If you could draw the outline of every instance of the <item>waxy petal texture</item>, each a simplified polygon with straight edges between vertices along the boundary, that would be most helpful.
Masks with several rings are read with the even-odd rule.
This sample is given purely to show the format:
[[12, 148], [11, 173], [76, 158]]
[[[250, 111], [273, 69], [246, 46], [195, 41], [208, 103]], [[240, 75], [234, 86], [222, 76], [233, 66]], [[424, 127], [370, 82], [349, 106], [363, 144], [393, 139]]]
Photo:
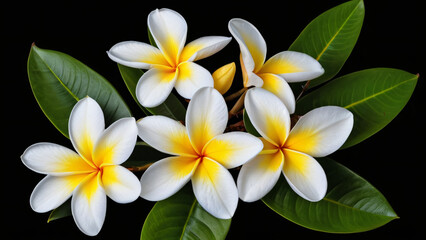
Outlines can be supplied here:
[[163, 8], [161, 9], [157, 9], [151, 12], [148, 16], [148, 26], [151, 33], [154, 39], [156, 44], [162, 52], [165, 57], [171, 66], [176, 66], [178, 62], [180, 54], [185, 44], [187, 33], [187, 24], [184, 18], [177, 12], [170, 9]]
[[100, 136], [103, 132], [105, 128], [104, 116], [101, 108], [97, 102], [89, 97], [87, 97], [79, 101], [78, 101], [71, 112], [69, 120], [69, 133], [70, 139], [74, 147], [81, 156], [86, 160], [88, 164], [94, 166], [95, 168], [92, 157], [92, 152], [94, 145]]
[[284, 51], [275, 55], [268, 60], [263, 66], [259, 73], [271, 73], [276, 74], [284, 78], [288, 82], [298, 82], [310, 80], [320, 76], [325, 72], [321, 65], [317, 60], [306, 54], [298, 52], [290, 51]]
[[141, 197], [151, 201], [159, 201], [168, 198], [180, 190], [190, 179], [198, 165], [199, 159], [188, 157], [182, 157], [169, 157], [156, 162], [147, 169], [140, 180], [141, 186]]
[[139, 80], [136, 87], [136, 96], [139, 102], [145, 107], [155, 107], [159, 105], [165, 101], [172, 91], [176, 81], [178, 75], [174, 69], [166, 68], [152, 68], [143, 74]]
[[277, 75], [269, 73], [265, 73], [263, 74], [259, 74], [263, 81], [264, 82], [262, 88], [267, 90], [271, 92], [275, 95], [283, 102], [287, 109], [290, 114], [294, 113], [296, 104], [294, 95], [292, 90], [288, 83], [281, 77]]
[[25, 165], [32, 170], [39, 173], [52, 175], [59, 176], [75, 174], [90, 173], [96, 169], [90, 165], [79, 155], [75, 152], [63, 146], [52, 143], [38, 143], [32, 145], [26, 149], [24, 153], [21, 157], [22, 160]]
[[255, 137], [250, 134], [243, 132], [230, 132], [228, 133], [222, 134], [215, 137], [205, 145], [203, 151], [203, 155], [214, 160], [219, 163], [226, 168], [230, 169], [241, 165], [248, 161], [255, 156], [262, 150], [263, 146], [262, 141]]
[[321, 166], [315, 159], [308, 155], [303, 153], [287, 149], [284, 149], [284, 161], [283, 172], [286, 179], [292, 189], [300, 196], [304, 198], [309, 201], [315, 202], [321, 200], [325, 196], [327, 189], [327, 181], [325, 173]]
[[149, 116], [142, 119], [138, 121], [138, 133], [141, 138], [147, 143], [151, 146], [160, 151], [166, 153], [174, 155], [187, 156], [191, 156], [196, 157], [197, 155], [192, 146], [187, 133], [186, 127], [178, 121], [162, 116], [159, 115], [155, 116]]
[[175, 87], [178, 93], [184, 98], [191, 99], [196, 91], [203, 87], [213, 87], [214, 83], [212, 76], [209, 71], [197, 64], [192, 62], [184, 62], [178, 65], [178, 74], [176, 82]]
[[207, 158], [203, 158], [192, 177], [192, 184], [194, 193], [198, 202], [204, 209], [217, 218], [226, 219], [232, 218], [233, 215], [237, 207], [238, 201], [238, 191], [233, 178], [227, 169], [218, 163]]
[[137, 138], [137, 134], [138, 132], [135, 120], [132, 116], [127, 118], [123, 118], [118, 120], [109, 126], [100, 137], [95, 146], [93, 154], [95, 158], [93, 159], [97, 166], [113, 165], [117, 165], [122, 163], [128, 159], [133, 151]]
[[278, 147], [282, 147], [286, 140], [290, 129], [290, 116], [285, 106], [280, 99], [265, 89], [259, 88], [253, 88], [248, 90], [245, 99], [245, 105], [247, 113], [253, 125], [262, 137], [263, 137], [271, 143]]
[[106, 213], [106, 204], [107, 202], [106, 195], [101, 185], [100, 181], [100, 174], [94, 173], [86, 177], [86, 178], [74, 191], [71, 203], [71, 209], [74, 220], [79, 229], [84, 233], [89, 236], [93, 236], [98, 234], [103, 225], [105, 219]]
[[243, 201], [247, 202], [251, 202], [256, 201], [260, 199], [266, 195], [275, 185], [279, 178], [282, 172], [284, 161], [283, 153], [276, 149], [275, 153], [264, 154], [260, 154], [253, 159], [247, 163], [243, 165], [238, 176], [237, 183], [238, 188], [239, 192], [239, 196]]
[[226, 127], [228, 116], [228, 110], [225, 101], [220, 93], [213, 88], [202, 88], [194, 94], [193, 98], [190, 102], [186, 114], [186, 126], [190, 140], [195, 150], [200, 154], [205, 144], [214, 137], [223, 133]]
[[168, 66], [168, 63], [159, 49], [151, 45], [145, 43], [134, 41], [125, 41], [117, 44], [112, 47], [107, 53], [110, 58], [114, 61], [118, 63], [126, 66], [135, 68], [148, 69], [156, 65], [161, 65]]
[[324, 157], [338, 150], [344, 143], [348, 137], [353, 127], [353, 114], [349, 111], [343, 108], [335, 106], [325, 106], [312, 110], [301, 117], [291, 131], [285, 145], [285, 147], [308, 154], [314, 157]]
[[127, 203], [132, 202], [140, 196], [141, 188], [140, 182], [138, 178], [131, 172], [127, 169], [121, 166], [117, 165], [110, 166], [103, 167], [102, 180], [102, 184], [107, 196], [113, 200], [118, 203]]
[[228, 26], [229, 30], [238, 43], [239, 44], [246, 72], [255, 72], [259, 71], [262, 67], [265, 60], [266, 54], [266, 43], [262, 36], [255, 26], [247, 21], [239, 18], [235, 18], [230, 20]]
[[187, 44], [184, 48], [180, 56], [180, 62], [191, 61], [196, 61], [210, 56], [220, 51], [231, 41], [232, 37], [212, 36], [208, 36], [206, 37], [202, 37], [195, 40]]

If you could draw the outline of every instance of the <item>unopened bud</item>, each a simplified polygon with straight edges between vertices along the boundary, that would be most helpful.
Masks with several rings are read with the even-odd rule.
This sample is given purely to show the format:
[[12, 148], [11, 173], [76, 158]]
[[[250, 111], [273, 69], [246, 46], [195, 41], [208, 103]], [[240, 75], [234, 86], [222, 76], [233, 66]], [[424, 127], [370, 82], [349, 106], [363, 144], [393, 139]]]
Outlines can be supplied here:
[[236, 67], [234, 62], [232, 62], [217, 69], [212, 75], [214, 82], [214, 88], [218, 90], [222, 95], [226, 93], [228, 91], [232, 84], [235, 74], [236, 71]]

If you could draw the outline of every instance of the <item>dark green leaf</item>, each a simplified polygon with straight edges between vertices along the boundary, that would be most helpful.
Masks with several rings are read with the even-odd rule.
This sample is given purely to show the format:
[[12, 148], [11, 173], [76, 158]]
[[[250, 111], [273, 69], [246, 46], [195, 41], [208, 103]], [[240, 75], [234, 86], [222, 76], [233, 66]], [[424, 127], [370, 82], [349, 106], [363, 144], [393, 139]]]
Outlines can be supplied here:
[[244, 108], [243, 117], [244, 125], [247, 132], [257, 137], [261, 137], [261, 135], [260, 135], [252, 124], [247, 113], [245, 109]]
[[321, 106], [332, 105], [343, 107], [351, 111], [354, 115], [354, 127], [349, 137], [343, 147], [347, 147], [352, 146], [364, 140], [380, 130], [388, 124], [403, 108], [411, 97], [417, 82], [418, 76], [398, 69], [382, 68], [373, 68], [349, 74], [336, 79], [324, 86], [303, 97], [297, 104], [296, 111], [299, 114], [303, 114], [310, 110]]
[[178, 192], [178, 193], [167, 199], [156, 203], [146, 219], [141, 234], [141, 240], [159, 239], [166, 240], [184, 239], [215, 240], [225, 239], [231, 223], [231, 219], [225, 220], [215, 218], [207, 212], [199, 205], [194, 196], [189, 183], [188, 185]]
[[[172, 118], [176, 120], [180, 120], [184, 121], [185, 119], [186, 109], [177, 97], [172, 93], [171, 93], [167, 99], [163, 103], [156, 107], [152, 108], [146, 108], [142, 106], [138, 103], [142, 110], [148, 115], [152, 114], [155, 115], [161, 115], [166, 116]], [[143, 74], [143, 70], [128, 67], [118, 64], [119, 69], [122, 77], [135, 101], [138, 102], [135, 91], [136, 91], [136, 85], [140, 78]]]
[[299, 36], [290, 47], [289, 50], [301, 52], [305, 53], [317, 59], [321, 64], [325, 70], [325, 74], [310, 82], [310, 87], [316, 86], [330, 79], [338, 73], [350, 54], [356, 43], [361, 30], [364, 17], [364, 5], [362, 0], [355, 0], [344, 3], [325, 12], [316, 18], [303, 30]]
[[84, 97], [89, 96], [98, 102], [104, 113], [106, 124], [108, 125], [121, 118], [131, 116], [130, 111], [121, 97], [111, 84], [107, 80], [97, 73], [79, 61], [66, 54], [57, 51], [41, 49], [33, 45], [30, 52], [28, 60], [28, 76], [33, 93], [39, 105], [45, 114], [55, 127], [68, 138], [68, 120], [72, 109], [77, 102]]
[[161, 152], [155, 149], [147, 144], [143, 142], [137, 142], [131, 156], [121, 165], [128, 168], [134, 168], [143, 167], [169, 156], [169, 155]]
[[318, 202], [310, 202], [298, 196], [290, 187], [282, 176], [275, 187], [262, 200], [266, 205], [279, 214], [289, 220], [307, 228], [320, 231], [338, 233], [349, 233], [367, 231], [381, 226], [398, 217], [383, 195], [367, 181], [342, 165], [330, 159], [324, 158], [319, 161], [327, 175], [328, 185], [328, 192], [324, 199]]
[[47, 221], [48, 223], [55, 220], [70, 216], [72, 215], [71, 210], [71, 199], [68, 199], [67, 201], [60, 206], [53, 210], [50, 214]]

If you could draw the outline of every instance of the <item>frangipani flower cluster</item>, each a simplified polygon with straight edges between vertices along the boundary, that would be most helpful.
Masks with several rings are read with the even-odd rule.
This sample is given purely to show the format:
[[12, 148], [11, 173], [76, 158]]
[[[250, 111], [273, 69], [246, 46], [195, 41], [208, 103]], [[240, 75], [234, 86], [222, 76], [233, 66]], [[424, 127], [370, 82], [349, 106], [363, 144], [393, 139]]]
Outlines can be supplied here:
[[[99, 234], [105, 220], [107, 196], [118, 203], [129, 203], [141, 198], [151, 201], [162, 201], [178, 193], [186, 184], [191, 184], [195, 200], [209, 216], [220, 220], [232, 218], [237, 210], [238, 201], [253, 202], [265, 197], [283, 176], [292, 192], [310, 203], [321, 201], [326, 195], [328, 186], [327, 173], [315, 158], [325, 157], [340, 149], [351, 134], [354, 123], [354, 114], [347, 109], [337, 106], [324, 106], [312, 109], [303, 115], [295, 115], [296, 101], [289, 83], [313, 80], [326, 71], [316, 59], [304, 53], [292, 51], [282, 51], [266, 60], [266, 43], [259, 31], [254, 25], [240, 18], [230, 19], [227, 29], [239, 45], [243, 89], [224, 98], [233, 83], [236, 67], [233, 61], [212, 72], [194, 62], [210, 56], [220, 51], [231, 41], [232, 37], [216, 36], [202, 37], [186, 44], [187, 23], [180, 14], [170, 9], [163, 8], [152, 11], [148, 16], [148, 30], [152, 37], [152, 45], [136, 41], [121, 42], [113, 46], [107, 53], [110, 59], [126, 67], [148, 70], [138, 79], [134, 92], [143, 110], [160, 106], [174, 90], [187, 101], [177, 102], [187, 106], [181, 117], [159, 115], [154, 111], [136, 121], [133, 117], [124, 117], [116, 121], [105, 129], [106, 114], [96, 96], [87, 96], [76, 103], [69, 114], [68, 123], [69, 137], [74, 150], [52, 143], [37, 143], [27, 148], [21, 157], [23, 163], [31, 170], [47, 175], [35, 188], [30, 198], [30, 204], [35, 212], [46, 212], [55, 209], [71, 198], [71, 213], [78, 228], [85, 234], [92, 236]], [[131, 157], [139, 137], [147, 145], [170, 156], [155, 160], [139, 169], [144, 170], [139, 180], [131, 171], [140, 171], [120, 166]], [[241, 110], [244, 104], [244, 113], [235, 114], [234, 109]], [[234, 95], [241, 98], [235, 103], [230, 97]], [[152, 159], [136, 159], [144, 162]]]

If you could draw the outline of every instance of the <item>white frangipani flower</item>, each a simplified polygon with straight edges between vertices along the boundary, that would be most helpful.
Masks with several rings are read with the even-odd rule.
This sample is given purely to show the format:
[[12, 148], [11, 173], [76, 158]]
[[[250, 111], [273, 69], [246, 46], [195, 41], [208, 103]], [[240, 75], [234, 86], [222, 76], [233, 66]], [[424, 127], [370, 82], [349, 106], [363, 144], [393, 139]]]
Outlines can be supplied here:
[[33, 171], [47, 175], [35, 188], [30, 197], [30, 205], [34, 211], [42, 213], [55, 209], [72, 196], [71, 209], [76, 224], [81, 231], [87, 235], [93, 236], [98, 234], [103, 225], [106, 213], [106, 196], [119, 203], [128, 203], [137, 199], [141, 190], [138, 178], [127, 169], [119, 165], [128, 159], [134, 148], [137, 138], [137, 129], [135, 119], [131, 117], [118, 120], [105, 129], [104, 116], [99, 104], [88, 96], [78, 102], [74, 107], [69, 118], [69, 134], [72, 144], [77, 152], [53, 143], [36, 143], [27, 148], [21, 157], [24, 164]]
[[250, 202], [258, 200], [267, 194], [274, 186], [282, 173], [292, 189], [300, 196], [307, 200], [315, 202], [320, 200], [325, 196], [327, 189], [327, 180], [324, 171], [320, 165], [313, 157], [324, 157], [338, 150], [344, 143], [348, 137], [353, 127], [353, 116], [351, 112], [343, 108], [335, 106], [327, 106], [314, 109], [302, 116], [291, 130], [290, 115], [284, 104], [273, 94], [261, 88], [251, 88], [247, 93], [245, 100], [246, 111], [253, 125], [260, 135], [264, 146], [262, 151], [254, 158], [242, 167], [237, 180], [237, 184], [240, 198], [245, 201]]
[[227, 169], [233, 168], [242, 165], [260, 152], [262, 148], [262, 142], [257, 138], [245, 132], [233, 132], [223, 133], [227, 125], [228, 113], [226, 104], [221, 94], [213, 88], [207, 86], [197, 91], [189, 104], [186, 116], [186, 127], [179, 122], [163, 116], [149, 116], [142, 119], [137, 123], [140, 137], [147, 143], [158, 150], [175, 156], [165, 158], [151, 165], [142, 176], [141, 181], [142, 188], [141, 197], [153, 201], [158, 201], [172, 196], [191, 180], [194, 193], [197, 200], [204, 209], [217, 218], [227, 219], [232, 217], [236, 209], [238, 201], [238, 191], [233, 178]]
[[213, 87], [213, 79], [209, 71], [193, 62], [213, 55], [224, 48], [230, 41], [230, 37], [215, 36], [201, 37], [185, 45], [187, 33], [187, 24], [184, 18], [178, 13], [169, 9], [164, 8], [152, 11], [148, 17], [148, 27], [158, 48], [146, 43], [134, 41], [127, 41], [116, 44], [108, 51], [108, 56], [115, 62], [134, 68], [149, 69], [140, 79], [136, 88], [136, 96], [143, 107], [155, 107], [162, 103], [168, 96], [175, 86], [178, 93], [184, 98], [191, 99], [194, 93], [201, 87]]
[[265, 41], [256, 27], [247, 21], [239, 18], [230, 19], [228, 26], [229, 30], [240, 46], [241, 53], [240, 58], [243, 75], [243, 82], [245, 87], [255, 86], [264, 88], [278, 96], [285, 105], [290, 113], [293, 113], [295, 109], [295, 100], [293, 92], [287, 82], [298, 82], [310, 80], [322, 75], [324, 70], [318, 61], [307, 54], [291, 51], [284, 51], [276, 54], [265, 62], [267, 49]]

